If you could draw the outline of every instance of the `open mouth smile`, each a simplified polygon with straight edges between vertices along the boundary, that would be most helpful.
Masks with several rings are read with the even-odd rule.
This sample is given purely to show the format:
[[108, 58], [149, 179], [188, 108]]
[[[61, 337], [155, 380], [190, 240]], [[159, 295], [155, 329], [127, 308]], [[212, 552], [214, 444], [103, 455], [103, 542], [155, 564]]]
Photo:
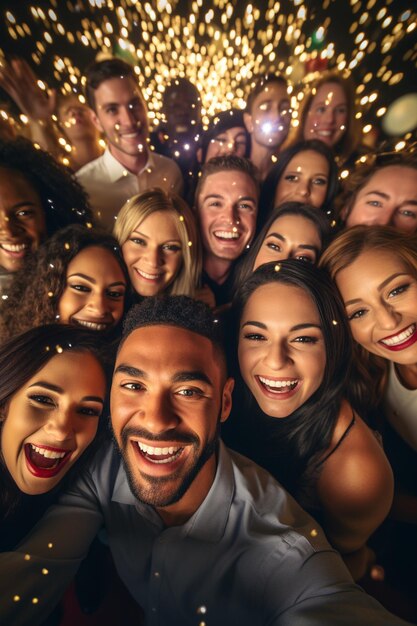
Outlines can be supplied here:
[[69, 460], [73, 450], [60, 449], [48, 446], [42, 446], [29, 443], [24, 445], [25, 454], [27, 465], [29, 470], [34, 476], [42, 478], [51, 478], [59, 473]]
[[16, 258], [23, 257], [26, 253], [28, 246], [26, 243], [18, 243], [14, 244], [10, 243], [0, 243], [0, 248], [10, 256]]
[[399, 332], [394, 335], [392, 335], [380, 340], [378, 343], [383, 345], [386, 348], [392, 351], [397, 351], [405, 349], [414, 344], [417, 340], [417, 327], [415, 323], [413, 323]]
[[226, 241], [229, 242], [238, 240], [241, 236], [241, 233], [236, 230], [220, 230], [218, 231], [214, 231], [214, 236], [218, 239], [222, 241]]
[[71, 318], [71, 321], [73, 324], [88, 328], [88, 329], [96, 331], [101, 331], [99, 332], [106, 330], [112, 324], [106, 323], [93, 321], [77, 319], [78, 318]]
[[258, 375], [256, 375], [255, 378], [263, 393], [269, 396], [279, 397], [285, 399], [293, 395], [297, 392], [301, 385], [300, 379], [295, 379], [283, 378], [275, 379]]
[[134, 268], [136, 273], [142, 278], [148, 281], [156, 282], [160, 280], [163, 275], [163, 273], [159, 272], [154, 274], [146, 272], [143, 270], [136, 268]]
[[172, 446], [162, 447], [150, 446], [138, 441], [137, 443], [139, 450], [150, 462], [158, 464], [166, 464], [174, 462], [179, 457], [182, 452], [184, 448], [177, 446]]
[[183, 462], [187, 457], [187, 447], [189, 450], [189, 445], [180, 445], [170, 442], [164, 445], [152, 445], [136, 440], [130, 440], [139, 466], [142, 473], [157, 476], [168, 476], [176, 472], [182, 466]]

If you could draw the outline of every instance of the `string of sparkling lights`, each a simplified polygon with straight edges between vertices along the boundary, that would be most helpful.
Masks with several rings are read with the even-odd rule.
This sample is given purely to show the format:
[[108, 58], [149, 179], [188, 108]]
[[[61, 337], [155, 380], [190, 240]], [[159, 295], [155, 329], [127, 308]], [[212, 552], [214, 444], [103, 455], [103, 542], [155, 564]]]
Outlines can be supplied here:
[[[198, 87], [202, 96], [203, 122], [207, 124], [208, 116], [232, 106], [242, 108], [251, 83], [257, 75], [268, 72], [281, 72], [289, 79], [293, 110], [293, 125], [297, 126], [297, 108], [304, 95], [303, 89], [323, 68], [336, 69], [346, 74], [354, 74], [358, 111], [364, 133], [369, 132], [397, 96], [412, 90], [417, 62], [417, 13], [413, 2], [365, 0], [328, 0], [307, 3], [302, 0], [243, 2], [237, 0], [151, 0], [144, 2], [133, 0], [51, 0], [34, 4], [10, 2], [3, 12], [0, 28], [0, 53], [5, 58], [17, 54], [29, 61], [40, 78], [40, 88], [57, 87], [64, 93], [75, 92], [83, 102], [83, 68], [98, 55], [118, 55], [135, 65], [139, 83], [148, 102], [150, 119], [155, 127], [161, 122], [161, 99], [166, 85], [177, 76], [186, 77]], [[395, 140], [409, 140], [413, 137], [409, 131]]]

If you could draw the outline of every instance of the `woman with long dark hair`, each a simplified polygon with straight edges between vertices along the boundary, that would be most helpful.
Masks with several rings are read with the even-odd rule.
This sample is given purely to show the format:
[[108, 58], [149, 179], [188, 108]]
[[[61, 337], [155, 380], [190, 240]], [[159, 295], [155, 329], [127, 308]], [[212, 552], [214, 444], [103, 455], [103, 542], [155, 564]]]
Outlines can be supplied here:
[[286, 202], [295, 201], [311, 205], [326, 215], [330, 223], [333, 216], [333, 203], [339, 187], [338, 178], [338, 169], [331, 149], [321, 141], [314, 139], [300, 141], [282, 151], [277, 162], [271, 169], [261, 188], [259, 225], [262, 225], [269, 216], [274, 208]]
[[90, 457], [95, 448], [92, 444], [98, 433], [104, 431], [101, 417], [106, 399], [106, 383], [105, 362], [100, 351], [98, 336], [86, 330], [63, 325], [54, 324], [38, 327], [16, 337], [0, 347], [0, 428], [1, 444], [0, 467], [0, 496], [1, 544], [3, 549], [9, 548], [25, 534], [50, 502], [62, 482], [67, 482], [82, 461]]
[[316, 265], [322, 251], [327, 245], [330, 238], [331, 230], [329, 223], [325, 216], [310, 205], [297, 202], [286, 202], [273, 210], [245, 256], [237, 267], [235, 283], [236, 287], [243, 283], [260, 266], [272, 261], [276, 262], [291, 258]]
[[238, 354], [241, 388], [237, 395], [237, 404], [226, 434], [226, 441], [270, 471], [321, 523], [332, 545], [342, 553], [356, 579], [365, 574], [368, 538], [386, 517], [392, 502], [393, 482], [390, 466], [376, 437], [347, 401], [351, 351], [350, 335], [342, 304], [331, 281], [315, 267], [291, 259], [259, 267], [238, 291], [233, 306], [238, 335]]

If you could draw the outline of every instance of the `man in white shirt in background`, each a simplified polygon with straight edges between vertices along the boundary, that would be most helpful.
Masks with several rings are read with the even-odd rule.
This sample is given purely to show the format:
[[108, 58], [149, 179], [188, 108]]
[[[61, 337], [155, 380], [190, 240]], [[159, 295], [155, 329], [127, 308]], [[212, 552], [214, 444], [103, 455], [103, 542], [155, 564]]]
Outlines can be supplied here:
[[78, 179], [87, 191], [97, 222], [108, 230], [112, 230], [117, 214], [128, 198], [151, 187], [160, 187], [169, 192], [182, 193], [183, 181], [180, 169], [173, 160], [150, 151], [148, 144], [149, 129], [147, 115], [147, 107], [139, 88], [133, 67], [119, 59], [113, 58], [91, 64], [86, 71], [86, 96], [94, 124], [106, 136], [107, 148], [103, 155], [86, 165], [77, 172]]

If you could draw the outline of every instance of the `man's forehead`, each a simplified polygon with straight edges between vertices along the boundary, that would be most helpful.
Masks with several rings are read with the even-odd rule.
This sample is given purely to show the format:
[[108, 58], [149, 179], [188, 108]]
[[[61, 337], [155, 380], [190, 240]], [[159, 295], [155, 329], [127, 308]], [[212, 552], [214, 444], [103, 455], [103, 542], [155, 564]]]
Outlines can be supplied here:
[[158, 348], [158, 358], [162, 354], [166, 353], [167, 357], [174, 353], [180, 353], [184, 356], [188, 354], [194, 358], [196, 354], [201, 356], [201, 349], [204, 345], [204, 358], [211, 353], [210, 349], [213, 345], [210, 339], [194, 331], [172, 324], [151, 324], [139, 327], [132, 331], [123, 342], [118, 355], [117, 360], [126, 353], [137, 354], [146, 353], [147, 357], [152, 361], [152, 356], [156, 354], [156, 345]]
[[258, 195], [255, 183], [252, 179], [250, 175], [243, 171], [237, 170], [222, 170], [208, 175], [203, 184], [200, 195], [200, 199], [212, 194], [221, 195], [227, 195], [231, 194], [237, 198], [244, 197], [252, 197], [256, 200]]
[[123, 85], [123, 92], [129, 92], [132, 97], [138, 97], [143, 101], [143, 97], [138, 84], [133, 77], [125, 75], [121, 75], [116, 77], [112, 77], [105, 80], [96, 88], [96, 96], [106, 98], [108, 94], [112, 94], [112, 98], [117, 100], [121, 85]]

